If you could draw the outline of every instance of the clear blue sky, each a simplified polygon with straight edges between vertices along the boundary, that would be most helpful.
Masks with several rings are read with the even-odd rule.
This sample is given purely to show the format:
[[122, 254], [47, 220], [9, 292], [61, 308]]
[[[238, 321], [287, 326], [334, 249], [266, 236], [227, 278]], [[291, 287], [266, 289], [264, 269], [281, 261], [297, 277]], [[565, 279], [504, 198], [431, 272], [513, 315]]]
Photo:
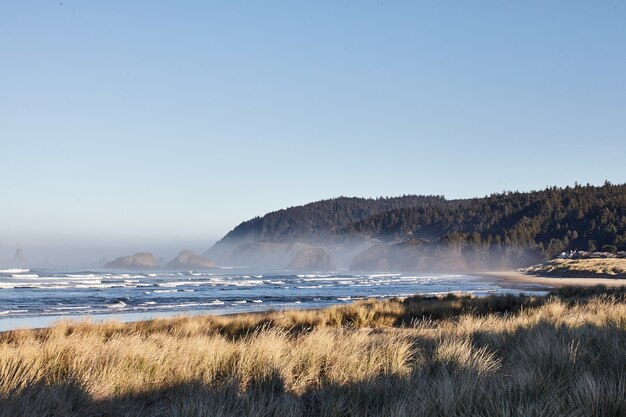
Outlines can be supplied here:
[[626, 174], [626, 3], [620, 1], [424, 2], [309, 1], [281, 2], [7, 0], [0, 2], [0, 190], [0, 245], [111, 243], [157, 246], [169, 242], [193, 242], [206, 247], [241, 221], [279, 208], [337, 196], [387, 196], [403, 194], [443, 194], [449, 197], [479, 196], [506, 189], [524, 190], [579, 183], [625, 182]]

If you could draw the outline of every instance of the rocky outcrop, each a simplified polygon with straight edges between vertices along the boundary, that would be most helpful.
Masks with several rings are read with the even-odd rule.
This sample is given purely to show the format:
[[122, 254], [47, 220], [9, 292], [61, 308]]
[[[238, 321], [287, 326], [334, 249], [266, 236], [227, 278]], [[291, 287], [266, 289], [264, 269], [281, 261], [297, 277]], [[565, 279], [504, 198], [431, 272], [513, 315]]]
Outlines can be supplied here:
[[210, 269], [215, 267], [215, 263], [211, 260], [195, 253], [191, 251], [187, 250], [180, 252], [178, 256], [170, 261], [165, 267], [165, 269], [172, 270], [195, 270]]
[[294, 270], [304, 270], [327, 271], [335, 269], [330, 255], [322, 247], [314, 247], [312, 248], [306, 248], [297, 252], [288, 266], [287, 269]]
[[136, 253], [130, 256], [119, 257], [113, 261], [109, 262], [104, 265], [105, 268], [118, 269], [147, 269], [156, 268], [159, 266], [157, 261], [151, 253], [142, 252]]
[[214, 246], [203, 255], [207, 258], [214, 259], [219, 266], [245, 266], [262, 270], [295, 269], [302, 270], [345, 270], [349, 267], [353, 257], [372, 245], [371, 241], [365, 238], [361, 238], [339, 243], [318, 244], [311, 244], [297, 241], [289, 243], [259, 242], [227, 242]]
[[[233, 266], [263, 269], [278, 269], [284, 267], [289, 261], [286, 256], [289, 245], [285, 244], [262, 242], [257, 242], [253, 243], [243, 243], [232, 247], [222, 253], [217, 259], [220, 266], [235, 267]], [[205, 256], [212, 256], [205, 253]]]
[[389, 262], [388, 258], [389, 254], [389, 246], [385, 244], [380, 243], [371, 246], [354, 257], [350, 266], [350, 270], [363, 271], [379, 271], [389, 269]]
[[373, 245], [354, 257], [350, 267], [351, 271], [392, 271], [415, 272], [449, 272], [463, 270], [469, 267], [459, 248], [447, 247], [418, 240], [398, 243], [378, 243]]

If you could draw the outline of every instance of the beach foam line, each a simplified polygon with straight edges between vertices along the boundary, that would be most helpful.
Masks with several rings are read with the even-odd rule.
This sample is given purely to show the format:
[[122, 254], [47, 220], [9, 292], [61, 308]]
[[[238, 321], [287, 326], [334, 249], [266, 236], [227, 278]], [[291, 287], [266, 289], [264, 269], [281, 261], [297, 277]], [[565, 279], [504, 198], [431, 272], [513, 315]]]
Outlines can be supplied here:
[[0, 269], [0, 274], [16, 274], [30, 272], [30, 269], [12, 268], [14, 269]]
[[26, 313], [30, 310], [22, 309], [18, 309], [16, 310], [8, 310], [0, 311], [0, 315], [5, 315], [19, 313]]

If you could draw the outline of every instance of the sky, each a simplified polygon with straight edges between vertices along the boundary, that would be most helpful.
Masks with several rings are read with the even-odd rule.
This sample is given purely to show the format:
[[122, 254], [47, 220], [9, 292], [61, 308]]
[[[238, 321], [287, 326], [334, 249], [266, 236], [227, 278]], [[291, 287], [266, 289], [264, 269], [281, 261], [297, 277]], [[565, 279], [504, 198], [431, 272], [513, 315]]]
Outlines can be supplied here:
[[149, 1], [3, 0], [0, 5], [0, 256], [18, 246], [205, 249], [242, 221], [277, 209], [341, 195], [370, 197], [433, 193], [451, 198], [481, 196], [505, 190], [530, 190], [552, 185], [623, 183], [626, 173], [626, 3], [618, 1], [527, 1], [523, 2], [371, 1]]

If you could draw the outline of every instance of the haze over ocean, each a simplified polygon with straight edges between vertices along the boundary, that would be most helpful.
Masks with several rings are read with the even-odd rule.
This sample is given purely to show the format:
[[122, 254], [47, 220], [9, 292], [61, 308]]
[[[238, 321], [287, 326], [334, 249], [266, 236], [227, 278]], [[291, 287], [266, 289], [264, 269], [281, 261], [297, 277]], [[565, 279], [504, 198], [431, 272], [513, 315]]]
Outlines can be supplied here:
[[370, 196], [413, 194], [443, 194], [449, 197], [474, 197], [508, 189], [525, 190], [582, 183], [622, 182], [626, 176], [626, 120], [622, 115], [626, 105], [626, 6], [623, 2], [536, 1], [513, 4], [484, 1], [467, 3], [315, 2], [305, 3], [249, 2], [85, 2], [65, 1], [5, 1], [0, 4], [0, 136], [3, 161], [0, 165], [0, 188], [4, 195], [0, 225], [0, 260], [10, 257], [18, 246], [35, 258], [92, 260], [143, 248], [168, 257], [183, 247], [201, 252], [243, 220], [281, 208], [341, 195]]

